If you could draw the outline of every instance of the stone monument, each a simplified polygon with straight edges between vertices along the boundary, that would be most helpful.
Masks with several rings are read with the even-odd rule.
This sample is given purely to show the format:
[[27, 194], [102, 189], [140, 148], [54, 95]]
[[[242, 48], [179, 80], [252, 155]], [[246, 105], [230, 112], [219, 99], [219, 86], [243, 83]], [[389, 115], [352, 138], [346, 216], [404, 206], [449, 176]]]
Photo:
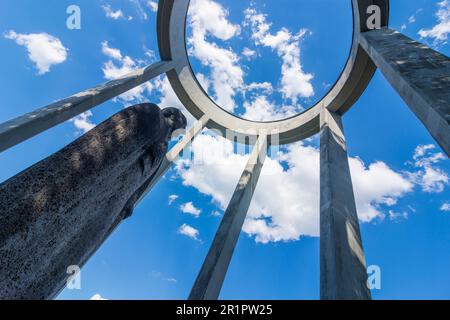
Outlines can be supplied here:
[[66, 283], [68, 267], [73, 265], [81, 267], [120, 223], [132, 214], [135, 205], [153, 180], [166, 154], [169, 140], [173, 132], [186, 127], [186, 119], [178, 109], [170, 108], [161, 110], [155, 104], [140, 104], [126, 109], [116, 114], [58, 152], [11, 178], [0, 185], [0, 206], [2, 210], [0, 217], [0, 298], [5, 299], [45, 299], [55, 297]]

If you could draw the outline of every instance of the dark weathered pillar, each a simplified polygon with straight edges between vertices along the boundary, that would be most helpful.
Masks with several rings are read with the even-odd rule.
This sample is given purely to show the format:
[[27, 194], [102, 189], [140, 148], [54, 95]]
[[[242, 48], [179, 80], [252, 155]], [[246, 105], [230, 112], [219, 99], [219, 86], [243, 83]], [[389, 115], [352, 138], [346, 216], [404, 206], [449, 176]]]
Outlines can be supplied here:
[[446, 153], [450, 156], [450, 58], [419, 43], [392, 29], [384, 28], [378, 30], [362, 33], [360, 39], [361, 46], [366, 50], [370, 57], [393, 87], [425, 126], [430, 133]]
[[186, 118], [176, 109], [166, 109], [161, 111], [155, 104], [141, 104], [121, 111], [63, 149], [0, 185], [0, 299], [46, 299], [55, 297], [64, 286], [67, 278], [67, 268], [72, 265], [82, 266], [119, 224], [132, 213], [136, 202], [152, 181], [167, 150], [167, 143], [173, 131], [186, 126]]
[[347, 150], [340, 116], [325, 109], [321, 115], [320, 154], [320, 276], [321, 287], [320, 294], [322, 300], [361, 299], [370, 299], [371, 295], [367, 285], [366, 265], [361, 240], [360, 231], [347, 154]]
[[189, 297], [190, 300], [214, 300], [218, 299], [228, 268], [244, 222], [262, 169], [267, 152], [267, 138], [265, 135], [259, 137], [237, 186], [230, 201], [210, 249], [194, 285]]

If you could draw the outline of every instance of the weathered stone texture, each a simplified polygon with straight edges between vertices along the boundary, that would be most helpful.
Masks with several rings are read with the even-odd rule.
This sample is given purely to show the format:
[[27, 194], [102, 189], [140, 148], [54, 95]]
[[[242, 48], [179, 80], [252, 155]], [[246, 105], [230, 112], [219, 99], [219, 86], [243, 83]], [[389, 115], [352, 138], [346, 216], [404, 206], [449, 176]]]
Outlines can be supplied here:
[[450, 58], [392, 29], [383, 28], [361, 34], [360, 43], [386, 78], [447, 154], [450, 155]]
[[169, 138], [173, 131], [186, 126], [186, 120], [179, 110], [170, 108], [161, 111], [155, 104], [141, 104], [123, 110], [61, 150], [5, 182], [0, 185], [0, 295], [1, 299], [46, 299], [54, 297], [64, 287], [67, 277], [67, 267], [71, 265], [82, 266], [118, 225], [121, 221], [132, 213], [136, 201], [150, 183], [166, 152]]
[[320, 253], [321, 283], [320, 294], [322, 300], [349, 300], [370, 299], [371, 295], [367, 285], [366, 263], [362, 245], [361, 236], [347, 154], [347, 149], [340, 116], [325, 109], [321, 116], [320, 157]]

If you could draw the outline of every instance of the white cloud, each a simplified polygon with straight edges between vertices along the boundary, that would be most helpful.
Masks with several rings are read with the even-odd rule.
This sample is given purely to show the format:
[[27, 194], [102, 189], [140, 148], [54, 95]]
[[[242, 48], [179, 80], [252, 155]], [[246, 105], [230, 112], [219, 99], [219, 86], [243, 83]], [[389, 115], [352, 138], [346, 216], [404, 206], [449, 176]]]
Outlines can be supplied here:
[[436, 45], [446, 44], [448, 39], [448, 35], [450, 32], [450, 4], [449, 0], [445, 0], [437, 3], [439, 8], [435, 15], [438, 21], [437, 24], [430, 29], [422, 29], [417, 33], [423, 38], [429, 38], [433, 39]]
[[173, 194], [172, 196], [171, 194], [168, 198], [168, 204], [170, 205], [178, 199], [179, 197], [178, 195]]
[[214, 211], [210, 214], [214, 217], [220, 217], [223, 215], [218, 211], [216, 210]]
[[265, 93], [269, 94], [273, 92], [273, 87], [271, 83], [267, 82], [258, 83], [256, 82], [249, 83], [251, 84], [245, 86], [245, 90], [248, 91], [261, 90]]
[[391, 221], [395, 221], [398, 222], [402, 220], [406, 220], [410, 217], [409, 216], [408, 212], [396, 212], [392, 210], [389, 210], [389, 217]]
[[109, 43], [107, 41], [103, 41], [105, 42], [102, 42], [102, 53], [108, 57], [118, 61], [121, 61], [123, 58], [120, 50], [118, 49], [109, 47]]
[[189, 53], [199, 60], [203, 65], [209, 67], [211, 70], [210, 78], [215, 100], [221, 107], [229, 111], [233, 111], [236, 107], [234, 97], [239, 89], [243, 88], [244, 80], [243, 82], [244, 73], [239, 64], [239, 57], [230, 49], [219, 47], [216, 43], [208, 41], [209, 35], [223, 41], [229, 40], [240, 33], [240, 27], [231, 23], [227, 20], [228, 12], [219, 4], [210, 0], [193, 0], [190, 5], [189, 14], [189, 25], [192, 30], [192, 35], [188, 38], [189, 49]]
[[145, 8], [150, 3], [146, 3], [144, 2], [144, 5], [140, 2], [144, 1], [149, 1], [147, 0], [129, 0], [134, 6], [139, 17], [144, 20], [148, 20], [148, 15]]
[[172, 277], [165, 277], [161, 272], [153, 270], [152, 273], [152, 277], [166, 281], [173, 284], [177, 283], [177, 279], [176, 279]]
[[[300, 143], [291, 145], [281, 154], [279, 159], [267, 158], [244, 226], [244, 232], [255, 237], [256, 241], [264, 243], [271, 242], [297, 240], [301, 235], [319, 236], [319, 149]], [[211, 196], [213, 200], [222, 210], [226, 208], [247, 160], [247, 156], [235, 154], [231, 142], [222, 138], [202, 133], [193, 143], [194, 161], [180, 160], [177, 164], [177, 170], [185, 185], [195, 187], [199, 192]], [[413, 186], [402, 174], [394, 171], [381, 161], [366, 166], [360, 159], [350, 158], [350, 165], [354, 184], [357, 207], [361, 221], [368, 222], [376, 218], [384, 218], [382, 208], [393, 206], [399, 198], [412, 190]]]
[[201, 33], [209, 33], [213, 36], [221, 40], [228, 40], [240, 33], [240, 27], [229, 22], [228, 17], [229, 13], [223, 6], [216, 2], [211, 0], [192, 0], [190, 6], [189, 11], [189, 18], [192, 28]]
[[421, 145], [417, 146], [414, 152], [413, 159], [416, 160], [425, 155], [427, 151], [434, 149], [436, 147], [432, 144], [428, 144], [430, 145]]
[[[152, 82], [152, 89], [158, 91], [160, 95], [158, 105], [162, 108], [170, 107], [177, 108], [186, 116], [187, 120], [187, 128], [191, 127], [195, 121], [195, 119], [179, 100], [166, 76], [161, 77], [156, 79]], [[208, 86], [206, 78], [201, 74], [195, 75], [203, 87], [203, 88], [207, 88]]]
[[248, 58], [251, 58], [255, 56], [256, 55], [256, 51], [252, 50], [247, 47], [245, 47], [242, 52], [242, 56], [243, 55]]
[[269, 102], [267, 96], [261, 95], [252, 100], [245, 101], [243, 106], [246, 112], [242, 116], [243, 118], [255, 121], [272, 121], [282, 119], [293, 116], [298, 112], [292, 107], [287, 106], [281, 108], [277, 106], [273, 103]]
[[91, 118], [93, 115], [91, 111], [87, 111], [70, 120], [74, 125], [82, 134], [86, 133], [91, 130], [96, 126], [96, 124], [92, 122]]
[[449, 183], [450, 178], [446, 172], [436, 166], [438, 163], [447, 159], [443, 153], [434, 151], [436, 146], [431, 144], [429, 145], [419, 145], [415, 150], [413, 157], [415, 167], [419, 169], [418, 171], [411, 173], [411, 178], [421, 187], [424, 192], [433, 193], [438, 193], [443, 192], [445, 188]]
[[195, 207], [192, 201], [187, 203], [183, 204], [180, 206], [180, 210], [184, 213], [189, 214], [197, 218], [200, 216], [201, 212], [201, 210]]
[[281, 73], [281, 90], [284, 99], [289, 99], [296, 105], [299, 98], [308, 98], [314, 96], [314, 89], [311, 82], [315, 76], [304, 71], [301, 61], [301, 54], [300, 45], [302, 41], [311, 31], [302, 28], [298, 33], [293, 35], [285, 27], [275, 34], [270, 33], [271, 24], [267, 22], [266, 15], [259, 13], [253, 8], [249, 8], [245, 10], [245, 25], [250, 25], [252, 32], [252, 37], [256, 45], [260, 45], [271, 48], [276, 51], [283, 61]]
[[444, 191], [446, 185], [448, 185], [449, 179], [448, 175], [442, 170], [431, 167], [425, 167], [423, 174], [420, 175], [421, 180], [420, 183], [422, 187], [423, 191], [431, 193], [439, 193]]
[[[105, 79], [110, 80], [116, 80], [134, 71], [142, 66], [129, 56], [124, 56], [119, 49], [110, 47], [108, 41], [102, 41], [102, 54], [111, 59], [104, 63], [102, 69]], [[150, 81], [132, 89], [118, 97], [118, 100], [127, 105], [133, 103], [140, 103], [146, 100], [145, 93], [149, 94], [156, 89], [158, 82], [154, 81]]]
[[404, 31], [408, 26], [409, 25], [413, 24], [417, 22], [417, 16], [423, 12], [423, 10], [422, 8], [418, 8], [415, 13], [408, 18], [407, 22], [401, 25], [401, 31]]
[[401, 174], [392, 170], [385, 162], [378, 161], [366, 166], [360, 158], [349, 158], [349, 162], [352, 178], [359, 217], [362, 222], [369, 222], [376, 218], [383, 219], [384, 215], [382, 211], [378, 208], [383, 205], [388, 206], [392, 206], [396, 204], [397, 200], [413, 190], [414, 184]]
[[119, 9], [119, 10], [114, 11], [109, 4], [107, 5], [103, 5], [102, 7], [107, 17], [111, 19], [116, 20], [123, 18], [124, 18], [124, 16], [123, 11]]
[[155, 1], [153, 1], [149, 0], [148, 3], [147, 3], [150, 8], [153, 12], [157, 12], [158, 10], [158, 3]]
[[450, 202], [445, 202], [440, 208], [441, 211], [450, 212]]
[[46, 33], [32, 34], [19, 34], [12, 30], [4, 35], [6, 39], [14, 40], [18, 45], [26, 47], [29, 59], [35, 64], [39, 75], [42, 75], [49, 72], [52, 66], [63, 63], [67, 59], [68, 51], [59, 39]]
[[[155, 101], [161, 108], [172, 107], [180, 109], [186, 117], [188, 121], [188, 129], [195, 121], [194, 117], [187, 111], [174, 92], [167, 77], [163, 75], [145, 83], [138, 87], [134, 88], [120, 96], [117, 100], [123, 103], [127, 106], [133, 103], [140, 103], [148, 100], [147, 97], [154, 93], [158, 93], [157, 99], [160, 101]], [[123, 55], [120, 49], [114, 48], [109, 45], [108, 41], [103, 41], [101, 45], [103, 54], [110, 59], [103, 64], [102, 70], [106, 80], [115, 80], [148, 64], [156, 58], [153, 51], [145, 49], [145, 57], [151, 61], [136, 59]], [[207, 89], [210, 85], [207, 77], [200, 73], [195, 76], [203, 87]]]
[[[266, 21], [264, 15], [257, 14], [253, 9], [248, 9], [244, 26], [251, 25], [254, 39], [257, 45], [263, 45], [274, 49], [282, 59], [281, 91], [285, 100], [291, 100], [281, 106], [269, 102], [268, 96], [274, 92], [272, 84], [268, 82], [246, 84], [244, 80], [245, 73], [240, 63], [239, 55], [234, 52], [230, 47], [219, 46], [214, 40], [227, 41], [240, 34], [240, 26], [232, 23], [228, 20], [229, 12], [222, 6], [213, 0], [195, 0], [191, 2], [188, 21], [192, 32], [188, 40], [189, 54], [199, 60], [202, 65], [208, 67], [211, 71], [207, 79], [208, 89], [205, 88], [219, 106], [230, 112], [234, 112], [237, 106], [235, 100], [238, 93], [243, 96], [247, 108], [245, 114], [253, 119], [276, 120], [293, 115], [303, 108], [297, 104], [298, 98], [308, 98], [315, 94], [311, 82], [313, 75], [304, 72], [300, 59], [300, 41], [310, 32], [304, 29], [293, 36], [287, 29], [283, 29], [275, 35], [269, 33], [270, 26]], [[240, 55], [248, 59], [256, 56], [256, 51], [245, 47]], [[247, 99], [246, 93], [258, 90], [265, 95]], [[256, 110], [250, 110], [253, 106]]]
[[195, 240], [199, 240], [199, 231], [196, 229], [186, 224], [184, 224], [178, 229], [178, 233], [180, 234], [188, 237]]
[[92, 300], [106, 300], [108, 299], [104, 299], [100, 294], [96, 294], [94, 295], [89, 299]]

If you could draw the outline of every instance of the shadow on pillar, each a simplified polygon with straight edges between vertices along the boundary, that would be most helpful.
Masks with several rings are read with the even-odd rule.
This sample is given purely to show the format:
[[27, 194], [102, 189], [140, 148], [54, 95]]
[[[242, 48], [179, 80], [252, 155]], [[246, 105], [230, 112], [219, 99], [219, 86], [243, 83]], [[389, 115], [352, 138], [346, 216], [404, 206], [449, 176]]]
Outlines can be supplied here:
[[367, 278], [366, 264], [362, 246], [359, 224], [353, 190], [344, 135], [340, 116], [325, 109], [321, 115], [320, 152], [320, 295], [322, 300], [350, 300], [371, 299], [371, 295], [367, 285]]
[[155, 175], [167, 151], [168, 143], [173, 131], [186, 127], [186, 120], [179, 110], [171, 108], [161, 110], [155, 104], [142, 104], [125, 109], [99, 125], [66, 147], [8, 180], [0, 185], [0, 203], [2, 210], [0, 217], [0, 299], [49, 299], [55, 297], [65, 286], [68, 277], [67, 268], [74, 265], [81, 267], [121, 222], [131, 215], [137, 200], [141, 197], [147, 186], [154, 183]]

